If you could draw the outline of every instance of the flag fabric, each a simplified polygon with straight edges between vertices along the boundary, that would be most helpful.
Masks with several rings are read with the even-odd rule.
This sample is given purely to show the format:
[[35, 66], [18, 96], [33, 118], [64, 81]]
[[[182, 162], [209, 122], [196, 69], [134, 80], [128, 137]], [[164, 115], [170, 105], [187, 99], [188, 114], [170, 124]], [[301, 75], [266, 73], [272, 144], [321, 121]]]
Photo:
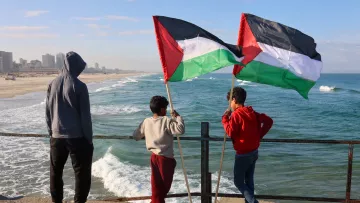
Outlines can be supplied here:
[[241, 64], [243, 57], [241, 50], [238, 46], [225, 43], [217, 37], [209, 32], [191, 23], [178, 19], [162, 16], [153, 16], [153, 18], [159, 52], [164, 74], [164, 82], [173, 82], [186, 80], [205, 74], [212, 72], [221, 68], [237, 64]]
[[242, 52], [245, 57], [242, 62], [246, 66], [235, 65], [233, 73], [238, 79], [250, 81], [295, 90], [302, 96], [307, 99], [309, 90], [313, 87], [320, 76], [322, 68], [321, 56], [316, 50], [316, 44], [313, 38], [295, 29], [279, 23], [264, 19], [254, 15], [242, 13], [238, 42], [238, 46], [242, 47]]

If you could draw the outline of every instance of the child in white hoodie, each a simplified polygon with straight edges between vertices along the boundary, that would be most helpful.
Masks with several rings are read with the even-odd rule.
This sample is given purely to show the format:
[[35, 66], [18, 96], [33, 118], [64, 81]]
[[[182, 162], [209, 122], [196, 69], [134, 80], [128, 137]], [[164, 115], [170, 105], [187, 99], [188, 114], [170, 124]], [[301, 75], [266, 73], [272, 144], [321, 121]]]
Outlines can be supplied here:
[[147, 149], [152, 152], [151, 159], [151, 176], [152, 198], [152, 203], [165, 203], [165, 198], [171, 187], [171, 186], [176, 165], [176, 160], [174, 159], [173, 144], [174, 135], [182, 135], [185, 131], [185, 126], [182, 118], [175, 110], [172, 114], [172, 118], [167, 117], [166, 114], [169, 103], [165, 97], [159, 96], [153, 96], [150, 102], [150, 108], [154, 116], [145, 119], [133, 133], [133, 137], [137, 141], [145, 137]]

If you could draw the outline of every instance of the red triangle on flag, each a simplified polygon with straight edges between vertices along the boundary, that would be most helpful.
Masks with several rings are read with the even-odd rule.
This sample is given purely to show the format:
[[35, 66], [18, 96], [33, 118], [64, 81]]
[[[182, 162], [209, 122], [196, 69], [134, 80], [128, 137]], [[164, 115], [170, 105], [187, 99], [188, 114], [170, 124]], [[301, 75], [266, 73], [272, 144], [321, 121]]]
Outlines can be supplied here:
[[[246, 18], [246, 14], [243, 13], [241, 16], [241, 22], [238, 37], [238, 45], [242, 48], [242, 52], [244, 56], [244, 58], [241, 62], [245, 65], [250, 62], [262, 51], [258, 44], [256, 39], [248, 23]], [[242, 70], [243, 66], [239, 65], [234, 65], [233, 74], [236, 75]]]
[[153, 16], [154, 26], [155, 26], [156, 38], [158, 46], [161, 61], [164, 75], [164, 81], [167, 82], [171, 77], [181, 62], [183, 58], [183, 50], [162, 24], [161, 24], [156, 16]]

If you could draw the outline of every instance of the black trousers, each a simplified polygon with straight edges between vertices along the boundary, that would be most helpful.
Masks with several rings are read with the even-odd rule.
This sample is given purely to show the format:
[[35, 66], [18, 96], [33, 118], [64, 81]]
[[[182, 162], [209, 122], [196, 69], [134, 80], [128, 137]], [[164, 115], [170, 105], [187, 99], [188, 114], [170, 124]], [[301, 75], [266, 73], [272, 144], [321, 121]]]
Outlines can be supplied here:
[[90, 190], [91, 184], [91, 171], [93, 151], [94, 149], [93, 144], [89, 144], [89, 143], [85, 138], [63, 139], [55, 138], [51, 138], [50, 143], [51, 147], [50, 152], [50, 190], [53, 202], [57, 203], [61, 203], [63, 199], [63, 186], [64, 184], [62, 179], [64, 166], [70, 153], [73, 168], [75, 173], [75, 194], [74, 199], [75, 203], [85, 203]]

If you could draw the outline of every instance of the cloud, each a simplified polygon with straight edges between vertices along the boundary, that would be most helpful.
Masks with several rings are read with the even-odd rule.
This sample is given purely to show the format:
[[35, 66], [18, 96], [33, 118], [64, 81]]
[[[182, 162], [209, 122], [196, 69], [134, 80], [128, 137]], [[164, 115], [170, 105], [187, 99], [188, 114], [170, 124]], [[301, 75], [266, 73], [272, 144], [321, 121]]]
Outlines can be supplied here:
[[104, 17], [106, 18], [104, 19], [113, 20], [120, 20], [125, 21], [138, 22], [139, 20], [135, 18], [127, 16], [110, 15], [109, 15]]
[[49, 13], [49, 11], [43, 10], [35, 10], [31, 11], [26, 11], [25, 13], [25, 17], [34, 17], [39, 16], [43, 14]]
[[108, 36], [108, 32], [107, 32], [100, 31], [95, 34], [98, 36], [99, 36], [103, 37]]
[[102, 18], [98, 17], [73, 17], [72, 19], [76, 20], [85, 21], [98, 21]]
[[56, 34], [46, 33], [30, 33], [32, 34], [26, 33], [2, 33], [1, 35], [0, 33], [0, 38], [4, 38], [21, 39], [31, 39], [38, 38], [36, 39], [52, 38], [56, 38], [60, 36]]
[[360, 43], [353, 43], [334, 41], [319, 41], [318, 44], [317, 50], [321, 55], [324, 66], [323, 72], [349, 73], [350, 72], [359, 72], [357, 67], [360, 62], [360, 56], [359, 58], [360, 48]]
[[78, 34], [75, 36], [80, 37], [85, 37], [85, 34], [80, 33], [82, 34]]
[[134, 30], [132, 31], [123, 31], [119, 32], [119, 35], [143, 35], [150, 34], [154, 34], [154, 31], [152, 30]]
[[11, 31], [34, 31], [43, 30], [49, 28], [46, 26], [2, 26], [4, 27], [0, 27], [0, 30]]
[[109, 25], [105, 25], [93, 24], [86, 24], [87, 27], [94, 29], [107, 29], [111, 27]]

